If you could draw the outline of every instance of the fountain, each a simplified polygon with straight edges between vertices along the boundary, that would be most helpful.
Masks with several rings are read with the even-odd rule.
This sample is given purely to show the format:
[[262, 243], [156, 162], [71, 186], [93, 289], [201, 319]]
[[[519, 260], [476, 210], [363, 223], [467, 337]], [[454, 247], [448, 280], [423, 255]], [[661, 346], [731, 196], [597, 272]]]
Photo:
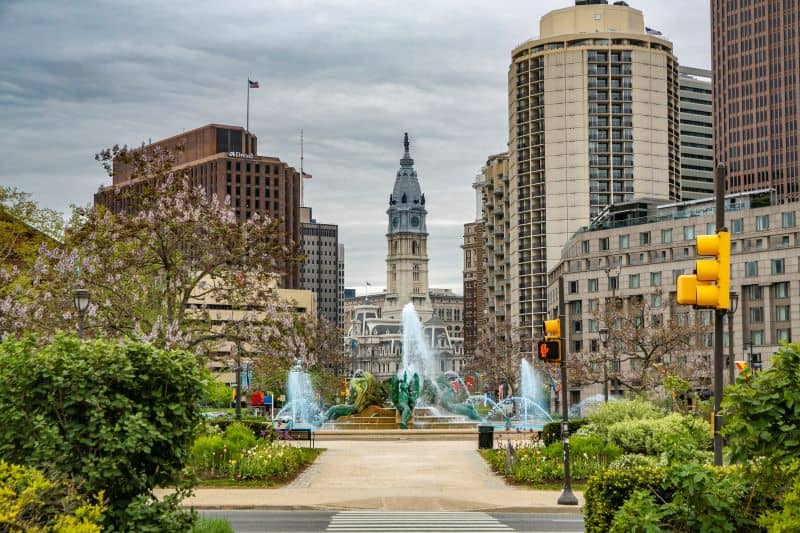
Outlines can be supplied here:
[[496, 403], [491, 401], [491, 408], [483, 421], [497, 426], [522, 430], [541, 430], [545, 423], [553, 421], [546, 408], [547, 402], [541, 380], [532, 366], [526, 359], [522, 359], [520, 366], [520, 383], [521, 395], [510, 397]]
[[317, 400], [315, 391], [309, 375], [303, 368], [298, 359], [287, 375], [287, 402], [275, 417], [276, 424], [290, 427], [296, 429], [300, 428], [317, 427], [323, 423], [324, 415]]

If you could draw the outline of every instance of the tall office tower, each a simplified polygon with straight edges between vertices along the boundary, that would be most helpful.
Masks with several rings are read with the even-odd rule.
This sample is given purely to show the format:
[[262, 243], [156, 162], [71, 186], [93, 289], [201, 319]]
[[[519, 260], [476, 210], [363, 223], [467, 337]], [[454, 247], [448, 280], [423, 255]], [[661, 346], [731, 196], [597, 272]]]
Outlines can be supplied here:
[[509, 334], [508, 327], [510, 316], [510, 242], [510, 224], [508, 195], [509, 177], [509, 161], [507, 152], [489, 156], [482, 168], [480, 178], [481, 210], [484, 227], [485, 269], [484, 273], [485, 319], [480, 335], [488, 343], [505, 342]]
[[480, 219], [475, 222], [464, 224], [464, 231], [462, 248], [463, 252], [463, 309], [462, 313], [463, 321], [463, 337], [464, 355], [470, 357], [474, 355], [479, 333], [484, 321], [484, 274], [485, 270], [484, 257], [484, 234], [483, 223]]
[[714, 92], [714, 126], [715, 160], [728, 165], [726, 184], [728, 193], [769, 188], [774, 188], [778, 202], [800, 200], [799, 182], [800, 178], [800, 149], [798, 145], [798, 102], [800, 94], [800, 10], [797, 0], [711, 0], [712, 63]]
[[645, 27], [642, 13], [622, 3], [577, 1], [575, 6], [549, 12], [540, 20], [540, 36], [514, 48], [509, 73], [509, 171], [511, 296], [511, 330], [524, 343], [540, 336], [547, 311], [547, 272], [558, 263], [562, 247], [571, 235], [612, 204], [643, 196], [667, 200], [679, 198], [679, 139], [678, 66], [670, 42]]
[[305, 258], [300, 267], [300, 280], [301, 288], [312, 291], [316, 294], [318, 318], [322, 318], [335, 325], [342, 326], [343, 318], [341, 311], [342, 303], [343, 282], [341, 270], [343, 270], [339, 256], [338, 225], [318, 223], [312, 216], [312, 209], [308, 207], [300, 207], [301, 250]]
[[345, 249], [344, 245], [340, 243], [338, 246], [338, 272], [340, 292], [339, 294], [338, 317], [337, 325], [340, 329], [344, 327], [344, 309], [345, 289], [344, 285], [345, 275]]
[[681, 199], [685, 201], [706, 197], [714, 194], [713, 175], [713, 150], [712, 93], [711, 70], [679, 66], [680, 131]]
[[[296, 245], [300, 240], [300, 175], [294, 168], [276, 157], [257, 155], [257, 136], [241, 127], [210, 124], [136, 149], [145, 151], [159, 149], [169, 150], [174, 158], [173, 172], [186, 174], [193, 184], [202, 186], [209, 195], [216, 194], [220, 199], [229, 198], [239, 220], [246, 220], [255, 213], [281, 219], [285, 240]], [[126, 209], [128, 197], [117, 192], [128, 190], [135, 191], [141, 177], [136, 174], [136, 168], [114, 160], [114, 172], [112, 185], [101, 188], [94, 196], [95, 203], [103, 205], [116, 212]], [[286, 267], [280, 283], [282, 288], [299, 289], [299, 266], [295, 263]]]

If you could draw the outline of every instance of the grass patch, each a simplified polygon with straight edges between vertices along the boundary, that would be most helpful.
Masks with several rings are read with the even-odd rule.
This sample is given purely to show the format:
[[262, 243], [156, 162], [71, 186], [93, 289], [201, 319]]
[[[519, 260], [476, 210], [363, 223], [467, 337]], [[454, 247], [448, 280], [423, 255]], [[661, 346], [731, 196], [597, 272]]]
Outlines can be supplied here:
[[210, 518], [200, 517], [191, 531], [191, 533], [234, 533], [234, 531], [230, 524], [227, 520], [220, 518]]

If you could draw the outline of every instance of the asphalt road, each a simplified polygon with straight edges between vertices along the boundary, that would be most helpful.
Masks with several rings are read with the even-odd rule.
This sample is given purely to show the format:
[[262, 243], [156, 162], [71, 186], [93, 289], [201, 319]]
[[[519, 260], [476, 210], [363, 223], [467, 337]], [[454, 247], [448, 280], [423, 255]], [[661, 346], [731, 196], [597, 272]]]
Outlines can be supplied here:
[[397, 532], [450, 531], [462, 533], [469, 532], [487, 533], [493, 531], [520, 532], [534, 533], [539, 532], [561, 532], [566, 533], [583, 531], [583, 519], [581, 515], [573, 513], [545, 514], [520, 513], [440, 512], [419, 513], [409, 512], [359, 511], [345, 511], [341, 512], [317, 511], [209, 510], [200, 512], [202, 516], [227, 518], [237, 533], [269, 533], [356, 532]]

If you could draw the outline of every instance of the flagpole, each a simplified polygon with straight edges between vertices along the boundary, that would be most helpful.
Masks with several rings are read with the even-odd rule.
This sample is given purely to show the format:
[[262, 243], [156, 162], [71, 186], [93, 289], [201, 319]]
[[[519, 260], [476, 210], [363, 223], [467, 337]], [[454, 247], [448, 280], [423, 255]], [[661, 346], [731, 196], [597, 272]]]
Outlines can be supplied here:
[[248, 77], [247, 86], [247, 103], [246, 110], [247, 108], [246, 115], [246, 131], [249, 132], [249, 103], [250, 85], [250, 81]]
[[301, 182], [301, 192], [300, 201], [301, 205], [304, 205], [303, 200], [304, 202], [304, 185], [305, 177], [303, 167], [304, 163], [303, 140], [303, 130], [301, 127], [300, 138], [300, 166], [301, 174], [300, 172]]

